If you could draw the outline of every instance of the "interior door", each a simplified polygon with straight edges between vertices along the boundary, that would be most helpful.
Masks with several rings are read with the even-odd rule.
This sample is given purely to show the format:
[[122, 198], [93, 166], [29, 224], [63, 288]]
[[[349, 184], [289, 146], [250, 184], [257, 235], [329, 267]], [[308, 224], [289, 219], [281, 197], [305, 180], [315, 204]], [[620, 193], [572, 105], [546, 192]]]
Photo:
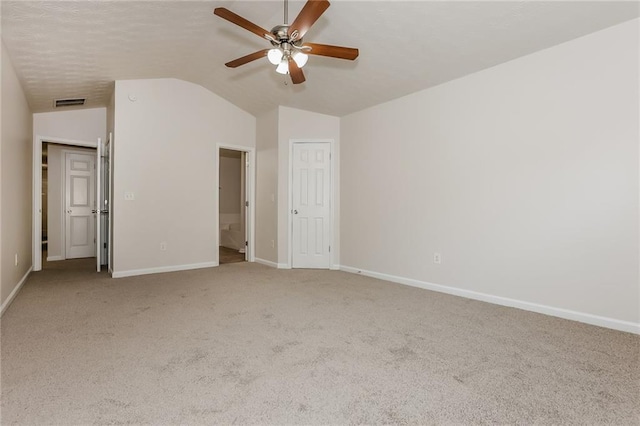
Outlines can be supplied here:
[[293, 219], [292, 240], [292, 268], [317, 268], [328, 269], [330, 265], [331, 211], [330, 150], [330, 143], [293, 143], [292, 178], [292, 215]]
[[66, 246], [65, 255], [66, 259], [92, 257], [96, 255], [95, 236], [95, 223], [93, 211], [95, 207], [95, 155], [74, 153], [67, 152], [65, 156], [65, 238]]
[[102, 157], [103, 147], [101, 138], [98, 138], [98, 141], [96, 149], [96, 157], [95, 162], [96, 166], [95, 181], [95, 190], [96, 198], [95, 209], [91, 211], [95, 214], [95, 225], [96, 233], [95, 231], [96, 251], [96, 266], [97, 272], [101, 272], [102, 258], [102, 244], [103, 230], [101, 217], [102, 199], [101, 195], [102, 173]]

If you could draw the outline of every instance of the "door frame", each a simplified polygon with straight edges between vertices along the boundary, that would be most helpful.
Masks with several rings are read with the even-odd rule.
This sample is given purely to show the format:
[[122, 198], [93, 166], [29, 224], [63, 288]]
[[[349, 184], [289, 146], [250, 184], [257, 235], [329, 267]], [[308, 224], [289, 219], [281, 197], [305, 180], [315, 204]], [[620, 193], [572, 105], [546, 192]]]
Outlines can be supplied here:
[[255, 198], [255, 179], [256, 173], [255, 148], [239, 145], [217, 143], [215, 155], [216, 171], [214, 180], [215, 184], [215, 198], [217, 207], [214, 214], [215, 220], [215, 248], [216, 246], [215, 255], [216, 262], [219, 266], [219, 252], [218, 248], [220, 243], [219, 223], [220, 219], [219, 215], [220, 211], [219, 199], [220, 193], [220, 149], [224, 149], [245, 152], [249, 166], [246, 171], [245, 178], [247, 187], [246, 192], [246, 197], [249, 205], [245, 212], [246, 220], [245, 232], [248, 234], [248, 242], [246, 256], [248, 262], [255, 262]]
[[107, 210], [109, 211], [107, 221], [108, 231], [106, 236], [107, 240], [107, 268], [109, 275], [113, 274], [112, 258], [113, 248], [112, 250], [113, 238], [113, 150], [113, 132], [108, 132], [107, 138], [108, 144], [108, 152], [109, 164], [108, 181], [103, 183], [108, 186], [109, 193], [107, 203], [108, 201]]
[[91, 142], [44, 136], [36, 135], [33, 142], [33, 165], [32, 186], [33, 190], [32, 195], [32, 234], [33, 238], [32, 243], [33, 271], [38, 271], [42, 270], [42, 230], [41, 226], [42, 218], [42, 144], [46, 142], [65, 145], [88, 148], [97, 148], [97, 142]]
[[331, 270], [338, 270], [340, 266], [336, 263], [337, 258], [336, 254], [338, 250], [336, 243], [336, 228], [335, 226], [337, 214], [336, 195], [336, 164], [335, 139], [289, 139], [288, 185], [287, 197], [288, 201], [287, 216], [288, 220], [287, 231], [288, 250], [287, 263], [283, 269], [293, 269], [293, 216], [292, 212], [293, 186], [293, 152], [294, 144], [315, 143], [329, 143], [330, 151], [330, 195], [329, 199], [330, 205], [330, 248], [331, 246], [329, 268]]

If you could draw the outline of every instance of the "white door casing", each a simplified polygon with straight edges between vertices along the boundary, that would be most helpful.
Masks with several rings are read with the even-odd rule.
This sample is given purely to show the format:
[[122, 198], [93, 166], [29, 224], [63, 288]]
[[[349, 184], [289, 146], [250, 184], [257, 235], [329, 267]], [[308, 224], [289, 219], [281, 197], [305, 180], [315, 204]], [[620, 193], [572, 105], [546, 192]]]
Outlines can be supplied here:
[[95, 246], [95, 222], [92, 211], [95, 207], [95, 156], [91, 154], [66, 153], [65, 158], [65, 242], [66, 252], [65, 257], [69, 259], [74, 258], [93, 257], [96, 253]]
[[331, 262], [330, 247], [332, 234], [331, 211], [331, 144], [327, 142], [315, 143], [294, 143], [292, 153], [292, 243], [292, 268], [314, 268], [329, 269]]
[[112, 258], [113, 230], [112, 232], [113, 223], [112, 219], [113, 215], [112, 211], [113, 199], [112, 191], [113, 169], [113, 134], [110, 132], [108, 136], [108, 141], [106, 153], [107, 157], [105, 181], [105, 194], [104, 196], [105, 204], [104, 208], [107, 214], [107, 233], [106, 237], [107, 241], [107, 248], [106, 252], [108, 269], [109, 273], [112, 273]]
[[96, 150], [95, 169], [95, 199], [96, 201], [94, 205], [95, 207], [92, 211], [95, 216], [95, 242], [96, 248], [95, 252], [96, 260], [96, 266], [97, 272], [101, 272], [102, 258], [101, 260], [102, 248], [102, 237], [101, 214], [101, 197], [102, 199], [101, 190], [102, 178], [101, 174], [102, 172], [101, 168], [102, 164], [102, 152], [103, 148], [102, 141], [99, 137]]
[[248, 181], [246, 178], [248, 171], [249, 163], [247, 157], [247, 153], [241, 150], [241, 157], [240, 161], [241, 165], [241, 177], [240, 175], [241, 182], [240, 186], [241, 190], [241, 194], [240, 198], [241, 202], [240, 210], [241, 214], [240, 222], [241, 226], [241, 233], [245, 242], [244, 253], [244, 260], [248, 261], [248, 252], [247, 248], [249, 239], [247, 231], [248, 228], [247, 223], [248, 215], [246, 214], [248, 199], [247, 195], [248, 193]]
[[70, 148], [79, 147], [96, 148], [96, 142], [81, 141], [40, 135], [36, 135], [33, 140], [32, 165], [32, 174], [33, 186], [32, 195], [33, 199], [32, 214], [32, 244], [33, 270], [38, 271], [42, 270], [42, 244], [41, 240], [42, 206], [42, 149], [43, 143], [48, 142], [69, 146]]

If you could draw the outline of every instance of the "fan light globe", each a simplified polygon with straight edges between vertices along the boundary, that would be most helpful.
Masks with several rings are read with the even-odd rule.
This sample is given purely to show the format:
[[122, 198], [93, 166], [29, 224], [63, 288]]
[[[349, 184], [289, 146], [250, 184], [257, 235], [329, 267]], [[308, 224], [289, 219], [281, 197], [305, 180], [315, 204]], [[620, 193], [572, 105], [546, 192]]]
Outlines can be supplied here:
[[288, 74], [289, 70], [288, 63], [288, 61], [284, 60], [283, 61], [282, 60], [278, 66], [277, 65], [276, 72], [277, 72], [281, 74]]
[[279, 65], [283, 56], [283, 52], [279, 49], [275, 48], [269, 50], [267, 56], [268, 60], [274, 65]]
[[307, 63], [308, 59], [308, 55], [302, 52], [296, 52], [293, 56], [293, 60], [295, 61], [299, 68], [301, 68]]

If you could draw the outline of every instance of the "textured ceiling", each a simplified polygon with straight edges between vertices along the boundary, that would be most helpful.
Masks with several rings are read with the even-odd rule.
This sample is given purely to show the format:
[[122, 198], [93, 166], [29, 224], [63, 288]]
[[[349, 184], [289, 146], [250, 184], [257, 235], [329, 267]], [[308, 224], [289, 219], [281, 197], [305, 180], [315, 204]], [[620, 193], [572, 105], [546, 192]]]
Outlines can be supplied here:
[[[266, 1], [143, 1], [57, 1], [43, 2], [2, 0], [2, 37], [23, 84], [34, 112], [53, 110], [53, 98], [87, 97], [89, 106], [106, 106], [114, 80], [171, 77], [198, 83], [255, 115], [279, 105], [288, 106], [340, 116], [438, 84], [637, 17], [639, 5], [635, 2], [578, 2], [504, 1], [495, 2], [371, 1], [335, 1], [305, 37], [306, 41], [360, 48], [360, 56], [355, 62], [312, 56], [305, 67], [306, 83], [294, 86], [264, 59], [236, 69], [226, 68], [223, 63], [268, 46], [268, 42], [212, 14], [214, 7], [225, 7], [268, 29], [282, 22], [282, 2]], [[289, 16], [292, 21], [305, 3], [291, 0]]]

